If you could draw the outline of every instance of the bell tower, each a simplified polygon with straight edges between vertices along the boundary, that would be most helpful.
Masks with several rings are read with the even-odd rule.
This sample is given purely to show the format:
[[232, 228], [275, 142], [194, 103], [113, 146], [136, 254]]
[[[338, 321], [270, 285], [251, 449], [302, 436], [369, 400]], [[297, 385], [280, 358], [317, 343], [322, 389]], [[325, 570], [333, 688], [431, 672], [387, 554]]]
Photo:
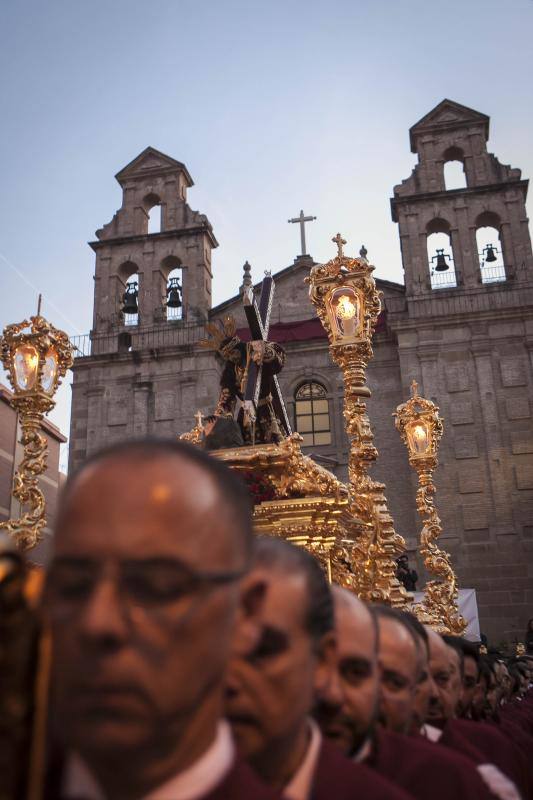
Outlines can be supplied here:
[[[97, 240], [90, 243], [96, 254], [93, 333], [97, 334], [110, 332], [122, 324], [121, 309], [127, 280], [137, 284], [138, 320], [125, 320], [143, 327], [150, 327], [165, 322], [164, 308], [169, 273], [176, 268], [182, 271], [183, 287], [183, 321], [190, 322], [206, 320], [211, 304], [211, 250], [218, 245], [207, 217], [192, 210], [187, 203], [187, 191], [194, 183], [185, 165], [149, 147], [115, 176], [123, 191], [122, 206], [109, 223], [96, 231]], [[150, 222], [155, 222], [156, 231], [151, 233]]]
[[393, 220], [398, 223], [405, 280], [405, 296], [386, 298], [389, 325], [397, 337], [403, 396], [407, 399], [412, 379], [418, 381], [422, 394], [437, 403], [445, 423], [436, 476], [439, 509], [443, 523], [442, 547], [451, 553], [462, 587], [476, 587], [479, 612], [489, 639], [522, 635], [533, 600], [533, 567], [530, 556], [533, 531], [533, 261], [525, 203], [528, 185], [519, 170], [502, 164], [487, 149], [489, 118], [484, 114], [445, 99], [410, 129], [410, 143], [419, 160], [410, 177], [395, 187], [391, 203]]
[[113, 441], [151, 434], [170, 435], [189, 427], [196, 408], [206, 406], [206, 398], [198, 396], [210, 382], [196, 380], [199, 370], [213, 371], [213, 386], [217, 386], [218, 377], [213, 355], [196, 350], [211, 308], [211, 252], [218, 244], [207, 216], [191, 209], [187, 203], [187, 191], [194, 183], [184, 164], [149, 146], [115, 176], [123, 191], [122, 205], [110, 222], [96, 232], [96, 240], [89, 244], [96, 253], [93, 324], [90, 334], [78, 341], [79, 352], [74, 365], [70, 463], [73, 467], [95, 450]]
[[[394, 188], [394, 196], [391, 201], [393, 221], [398, 221], [407, 296], [419, 297], [433, 290], [460, 288], [475, 290], [482, 284], [506, 282], [518, 285], [531, 278], [533, 267], [529, 229], [525, 205], [529, 181], [521, 179], [521, 171], [502, 164], [486, 149], [489, 130], [489, 117], [452, 101], [445, 99], [410, 129], [411, 151], [418, 155], [418, 162], [410, 177]], [[447, 167], [459, 168], [462, 186], [448, 185], [447, 178], [454, 175]], [[436, 234], [441, 234], [442, 248], [428, 249], [429, 241]], [[492, 232], [493, 241], [483, 239], [479, 234], [487, 229]]]

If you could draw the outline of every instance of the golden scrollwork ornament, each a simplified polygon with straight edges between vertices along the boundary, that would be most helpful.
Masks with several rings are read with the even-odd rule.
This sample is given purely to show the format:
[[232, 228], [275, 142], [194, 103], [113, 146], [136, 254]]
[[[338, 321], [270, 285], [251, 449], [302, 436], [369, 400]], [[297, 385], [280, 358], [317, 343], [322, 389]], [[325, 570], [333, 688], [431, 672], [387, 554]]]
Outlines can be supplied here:
[[423, 522], [420, 538], [420, 549], [427, 571], [437, 577], [427, 582], [423, 602], [413, 606], [413, 610], [422, 622], [430, 625], [440, 631], [460, 635], [466, 627], [466, 622], [459, 613], [457, 579], [448, 553], [438, 547], [437, 541], [442, 531], [441, 521], [435, 507], [433, 497], [436, 491], [433, 474], [438, 462], [437, 455], [438, 445], [443, 433], [443, 422], [439, 415], [439, 409], [433, 402], [419, 395], [417, 383], [413, 381], [411, 388], [411, 399], [398, 406], [394, 415], [396, 427], [408, 450], [410, 464], [418, 474], [418, 488], [416, 498], [417, 510]]
[[351, 553], [351, 558], [356, 592], [364, 599], [405, 607], [409, 601], [409, 596], [396, 577], [395, 557], [406, 547], [403, 538], [394, 532], [393, 522], [388, 510], [383, 485], [372, 480], [367, 471], [378, 456], [364, 400], [372, 394], [366, 384], [366, 367], [373, 354], [371, 340], [381, 308], [380, 297], [372, 273], [374, 269], [365, 258], [350, 258], [344, 255], [345, 241], [339, 233], [331, 240], [337, 245], [337, 255], [327, 263], [313, 267], [306, 281], [309, 285], [309, 295], [328, 337], [331, 357], [342, 371], [344, 383], [344, 415], [350, 446], [348, 469], [351, 507], [354, 519], [351, 532], [354, 543]]
[[47, 443], [42, 431], [43, 416], [55, 406], [53, 396], [62, 379], [73, 362], [73, 349], [65, 332], [57, 329], [39, 314], [23, 322], [6, 326], [0, 339], [0, 356], [13, 390], [11, 405], [18, 412], [21, 431], [21, 443], [24, 449], [22, 460], [15, 473], [12, 493], [21, 505], [21, 517], [0, 523], [0, 528], [8, 532], [21, 550], [32, 549], [39, 540], [45, 523], [45, 499], [38, 480], [46, 468], [47, 456]]

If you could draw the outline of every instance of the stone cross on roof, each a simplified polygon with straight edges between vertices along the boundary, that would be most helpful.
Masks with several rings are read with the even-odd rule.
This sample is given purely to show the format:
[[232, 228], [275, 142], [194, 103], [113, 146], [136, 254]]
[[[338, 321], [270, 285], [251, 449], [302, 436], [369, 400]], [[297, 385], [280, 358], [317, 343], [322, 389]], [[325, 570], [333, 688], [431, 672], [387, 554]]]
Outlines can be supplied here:
[[303, 256], [307, 255], [306, 247], [305, 232], [305, 223], [307, 222], [317, 220], [316, 216], [305, 216], [302, 209], [299, 216], [288, 220], [288, 223], [300, 223], [301, 247], [301, 255]]

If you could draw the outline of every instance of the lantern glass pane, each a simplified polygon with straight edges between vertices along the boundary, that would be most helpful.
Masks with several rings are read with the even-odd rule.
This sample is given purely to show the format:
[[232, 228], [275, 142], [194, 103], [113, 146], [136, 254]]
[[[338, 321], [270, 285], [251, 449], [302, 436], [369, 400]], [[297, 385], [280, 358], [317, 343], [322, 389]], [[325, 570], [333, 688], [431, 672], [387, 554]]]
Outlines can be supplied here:
[[58, 361], [56, 352], [51, 348], [46, 354], [42, 374], [42, 379], [41, 381], [43, 390], [48, 394], [53, 394], [55, 387], [57, 373]]
[[430, 439], [428, 425], [422, 421], [418, 421], [409, 428], [409, 438], [413, 455], [423, 455], [428, 452], [430, 444]]
[[25, 391], [33, 389], [36, 384], [39, 362], [39, 355], [37, 350], [33, 345], [23, 344], [16, 349], [14, 356], [14, 366], [15, 380], [18, 389]]

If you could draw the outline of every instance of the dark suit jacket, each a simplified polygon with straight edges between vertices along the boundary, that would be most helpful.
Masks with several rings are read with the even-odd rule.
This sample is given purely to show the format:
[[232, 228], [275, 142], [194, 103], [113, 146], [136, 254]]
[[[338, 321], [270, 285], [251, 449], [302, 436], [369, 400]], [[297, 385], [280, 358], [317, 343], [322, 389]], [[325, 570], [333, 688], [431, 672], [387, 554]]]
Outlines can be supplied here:
[[371, 754], [366, 763], [375, 770], [407, 791], [418, 800], [470, 800], [476, 798], [487, 800], [492, 797], [473, 763], [463, 756], [444, 749], [420, 736], [401, 735], [380, 729], [376, 734]]
[[346, 758], [341, 754], [336, 746], [327, 741], [323, 741], [321, 747], [314, 775], [312, 794], [310, 800], [413, 800], [412, 796], [363, 764], [356, 763]]

